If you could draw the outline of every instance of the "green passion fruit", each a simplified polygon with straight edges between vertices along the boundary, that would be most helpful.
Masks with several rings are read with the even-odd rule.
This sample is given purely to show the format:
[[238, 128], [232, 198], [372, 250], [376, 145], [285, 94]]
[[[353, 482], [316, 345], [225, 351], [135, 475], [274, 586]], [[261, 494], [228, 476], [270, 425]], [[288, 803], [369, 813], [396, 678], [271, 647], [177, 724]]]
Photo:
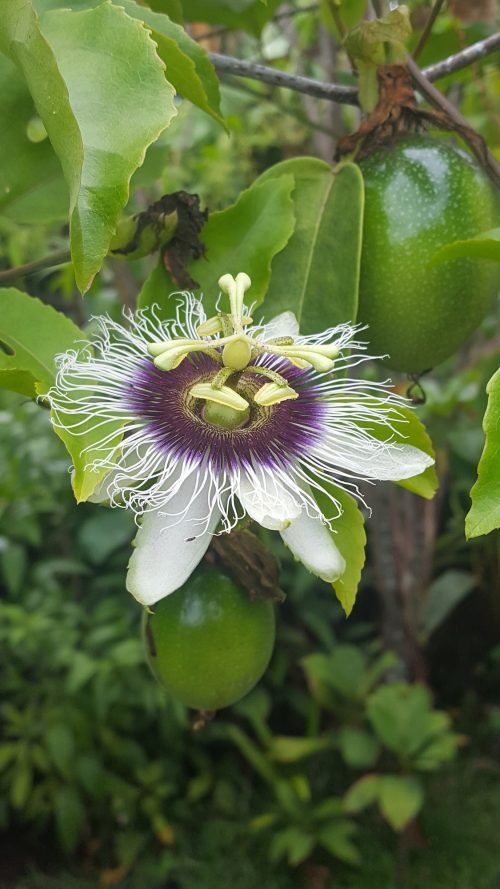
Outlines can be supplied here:
[[249, 692], [259, 680], [267, 667], [273, 650], [275, 635], [275, 616], [272, 602], [263, 600], [251, 601], [247, 593], [226, 575], [215, 569], [200, 567], [181, 588], [155, 605], [153, 612], [147, 615], [145, 631], [149, 662], [156, 676], [172, 695], [189, 707], [204, 710], [216, 710], [233, 704]]
[[365, 183], [365, 207], [358, 320], [369, 325], [367, 333], [372, 352], [388, 356], [386, 362], [390, 367], [407, 372], [418, 372], [432, 368], [451, 355], [482, 321], [500, 287], [499, 264], [467, 257], [438, 263], [431, 262], [438, 248], [449, 242], [470, 238], [498, 225], [498, 202], [493, 186], [475, 161], [464, 152], [437, 138], [419, 135], [404, 136], [387, 147], [378, 149], [360, 163]]

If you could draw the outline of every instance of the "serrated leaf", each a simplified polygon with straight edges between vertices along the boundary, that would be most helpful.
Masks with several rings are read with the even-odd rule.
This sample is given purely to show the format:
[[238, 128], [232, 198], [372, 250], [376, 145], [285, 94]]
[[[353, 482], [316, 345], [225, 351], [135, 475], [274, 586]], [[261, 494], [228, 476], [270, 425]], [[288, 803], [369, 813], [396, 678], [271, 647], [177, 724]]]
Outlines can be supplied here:
[[19, 392], [30, 397], [35, 397], [37, 393], [36, 384], [41, 383], [48, 387], [53, 381], [55, 373], [55, 356], [74, 346], [76, 342], [84, 340], [84, 334], [69, 318], [37, 299], [14, 288], [0, 289], [0, 345], [5, 344], [0, 350], [0, 386]]
[[464, 240], [458, 240], [445, 245], [438, 250], [434, 255], [431, 261], [433, 264], [458, 258], [469, 257], [493, 261], [500, 262], [500, 227], [477, 235], [473, 238]]
[[336, 168], [314, 158], [295, 158], [281, 163], [269, 169], [256, 181], [265, 183], [277, 176], [292, 174], [295, 180], [293, 196], [296, 221], [295, 231], [285, 249], [273, 260], [271, 281], [265, 303], [265, 314], [270, 317], [286, 310], [292, 310], [298, 318], [302, 335], [314, 333], [347, 321], [355, 321], [357, 316], [364, 196], [363, 180], [358, 166], [349, 163]]
[[[264, 298], [271, 276], [271, 259], [285, 247], [294, 229], [293, 202], [291, 198], [294, 183], [292, 175], [285, 175], [267, 182], [257, 182], [240, 194], [236, 203], [224, 210], [212, 213], [199, 236], [206, 247], [206, 257], [188, 264], [189, 274], [199, 282], [207, 315], [213, 314], [219, 294], [218, 280], [221, 275], [229, 273], [235, 275], [243, 271], [251, 277], [252, 286], [249, 292], [249, 300], [259, 305]], [[167, 295], [179, 289], [159, 266], [152, 273], [154, 285], [147, 280], [139, 298], [140, 308], [153, 303], [159, 304], [162, 317], [171, 317], [173, 306]], [[165, 301], [161, 300], [161, 293], [168, 297]]]
[[[365, 554], [366, 536], [363, 517], [356, 501], [351, 495], [334, 485], [328, 485], [328, 493], [340, 503], [343, 511], [341, 516], [333, 521], [332, 528], [333, 539], [346, 563], [346, 568], [344, 574], [332, 584], [336, 594], [347, 617], [351, 612], [356, 599], [356, 595], [365, 561]], [[332, 506], [327, 495], [321, 493], [315, 489], [314, 496], [325, 517], [330, 517], [332, 510]], [[322, 482], [323, 489], [326, 483]]]
[[379, 804], [381, 813], [396, 832], [404, 829], [420, 810], [424, 799], [423, 789], [419, 780], [412, 776], [394, 776], [389, 775], [380, 777]]
[[130, 176], [141, 165], [147, 147], [156, 140], [174, 116], [173, 89], [165, 78], [163, 64], [156, 54], [155, 45], [143, 26], [109, 3], [88, 11], [55, 10], [44, 15], [42, 32], [31, 3], [26, 0], [6, 0], [0, 25], [0, 48], [19, 65], [25, 77], [38, 113], [46, 128], [53, 147], [60, 160], [70, 193], [70, 230], [71, 250], [77, 283], [83, 293], [87, 290], [106, 255], [119, 216], [127, 201]]
[[158, 50], [158, 54], [165, 64], [167, 78], [179, 94], [209, 114], [218, 122], [224, 125], [224, 121], [220, 111], [220, 99], [219, 82], [214, 68], [204, 48], [189, 36], [183, 28], [168, 17], [141, 6], [133, 0], [119, 0], [129, 15], [142, 21], [150, 28]]
[[468, 539], [488, 533], [494, 529], [500, 527], [500, 367], [487, 384], [488, 402], [483, 422], [483, 428], [486, 438], [484, 448], [478, 466], [478, 477], [470, 493], [472, 504], [465, 520], [465, 532]]

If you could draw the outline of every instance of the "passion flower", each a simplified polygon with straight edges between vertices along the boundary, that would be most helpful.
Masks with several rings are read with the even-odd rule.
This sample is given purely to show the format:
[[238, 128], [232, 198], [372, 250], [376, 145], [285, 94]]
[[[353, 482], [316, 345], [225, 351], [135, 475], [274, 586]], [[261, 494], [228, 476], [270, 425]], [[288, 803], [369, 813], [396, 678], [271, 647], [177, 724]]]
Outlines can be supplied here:
[[360, 163], [365, 183], [365, 206], [358, 319], [368, 325], [370, 345], [378, 354], [386, 354], [389, 366], [405, 372], [416, 372], [430, 369], [450, 356], [480, 324], [500, 286], [498, 264], [469, 257], [434, 263], [435, 252], [446, 243], [469, 238], [498, 225], [498, 210], [492, 185], [473, 159], [442, 140], [420, 135], [409, 135], [376, 151]]
[[[347, 378], [345, 371], [368, 358], [356, 338], [357, 328], [344, 324], [314, 336], [300, 336], [295, 316], [287, 311], [266, 325], [254, 325], [244, 306], [244, 294], [251, 282], [247, 275], [223, 276], [218, 283], [229, 296], [230, 310], [207, 320], [201, 303], [191, 294], [183, 294], [174, 321], [161, 321], [153, 309], [130, 316], [128, 329], [106, 317], [99, 318], [100, 333], [92, 348], [59, 356], [56, 382], [49, 394], [55, 424], [76, 435], [92, 426], [96, 432], [109, 420], [120, 420], [124, 437], [117, 447], [115, 436], [104, 436], [96, 448], [102, 456], [89, 464], [89, 469], [108, 470], [96, 493], [99, 498], [132, 510], [141, 518], [127, 577], [127, 588], [143, 605], [150, 605], [182, 586], [200, 561], [215, 530], [230, 531], [245, 514], [266, 528], [278, 531], [297, 559], [325, 581], [332, 582], [344, 573], [345, 563], [331, 533], [342, 508], [330, 489], [332, 483], [360, 495], [355, 482], [360, 479], [405, 479], [419, 474], [434, 461], [419, 449], [391, 441], [395, 407], [406, 403], [386, 385]], [[331, 506], [328, 516], [319, 509], [314, 491], [325, 493]]]

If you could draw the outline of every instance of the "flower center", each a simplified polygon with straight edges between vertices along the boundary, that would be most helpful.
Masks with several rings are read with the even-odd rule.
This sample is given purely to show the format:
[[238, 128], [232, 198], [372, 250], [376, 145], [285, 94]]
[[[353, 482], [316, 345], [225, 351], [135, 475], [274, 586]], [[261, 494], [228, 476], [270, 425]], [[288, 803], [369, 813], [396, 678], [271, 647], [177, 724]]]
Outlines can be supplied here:
[[210, 424], [226, 430], [231, 430], [245, 427], [249, 421], [250, 415], [250, 409], [249, 405], [244, 411], [237, 410], [229, 406], [210, 401], [205, 401], [202, 411], [202, 416], [205, 421]]

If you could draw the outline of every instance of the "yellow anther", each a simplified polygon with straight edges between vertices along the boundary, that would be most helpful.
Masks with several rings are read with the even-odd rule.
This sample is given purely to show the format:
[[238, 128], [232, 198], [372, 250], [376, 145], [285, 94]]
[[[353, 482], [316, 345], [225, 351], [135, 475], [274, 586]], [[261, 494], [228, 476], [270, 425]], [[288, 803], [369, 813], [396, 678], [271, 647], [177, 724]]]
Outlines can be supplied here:
[[207, 319], [196, 327], [197, 334], [202, 337], [210, 337], [222, 331], [223, 329], [223, 325], [221, 317], [218, 315]]
[[152, 357], [156, 357], [170, 350], [185, 346], [192, 343], [197, 343], [197, 341], [189, 338], [177, 338], [179, 339], [150, 343], [147, 348], [148, 352]]
[[198, 383], [189, 390], [192, 397], [220, 404], [232, 408], [237, 411], [246, 411], [249, 406], [247, 401], [230, 387], [226, 386], [216, 389], [213, 388], [210, 383]]
[[157, 368], [164, 371], [175, 369], [190, 352], [203, 351], [207, 351], [207, 344], [203, 341], [196, 341], [188, 340], [183, 345], [181, 340], [174, 340], [168, 350], [164, 350], [159, 356], [154, 359], [154, 363]]
[[298, 394], [295, 390], [288, 386], [281, 386], [271, 382], [263, 385], [254, 396], [254, 401], [261, 406], [271, 406], [284, 401], [298, 398]]

